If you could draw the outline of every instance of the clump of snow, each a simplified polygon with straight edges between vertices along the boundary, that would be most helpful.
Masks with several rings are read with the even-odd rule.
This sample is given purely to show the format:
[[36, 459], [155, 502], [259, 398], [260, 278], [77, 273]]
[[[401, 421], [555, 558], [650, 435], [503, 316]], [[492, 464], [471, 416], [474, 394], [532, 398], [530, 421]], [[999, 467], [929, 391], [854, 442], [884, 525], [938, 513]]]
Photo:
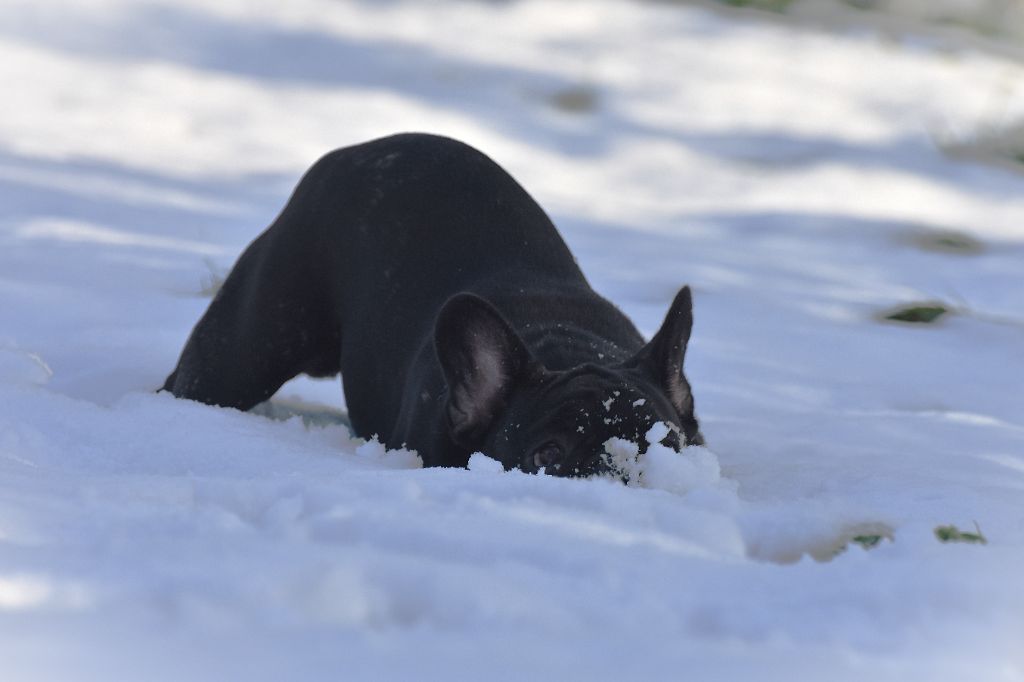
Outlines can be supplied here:
[[356, 439], [355, 454], [359, 457], [371, 461], [378, 466], [388, 469], [405, 469], [422, 468], [422, 460], [416, 452], [402, 448], [389, 450], [375, 436], [368, 440]]
[[668, 436], [672, 429], [672, 427], [666, 422], [659, 421], [654, 423], [644, 435], [644, 440], [648, 445], [652, 445], [660, 443]]
[[684, 494], [699, 488], [710, 488], [719, 487], [724, 491], [736, 492], [736, 482], [722, 478], [718, 457], [706, 447], [685, 447], [681, 453], [661, 444], [670, 431], [670, 426], [663, 422], [656, 422], [644, 436], [648, 445], [641, 463], [642, 469], [640, 479], [644, 487], [663, 490], [678, 494]]
[[716, 455], [706, 447], [686, 447], [680, 452], [661, 444], [672, 428], [664, 422], [655, 422], [644, 436], [646, 443], [644, 449], [637, 443], [621, 438], [611, 438], [605, 444], [605, 459], [616, 476], [620, 476], [627, 485], [659, 490], [682, 495], [701, 489], [716, 489], [728, 495], [735, 495], [737, 487], [735, 482], [722, 477], [720, 464]]
[[655, 443], [649, 446], [641, 461], [642, 469], [640, 479], [643, 487], [663, 490], [678, 494], [685, 494], [698, 488], [717, 486], [724, 483], [718, 459], [716, 455], [705, 447], [687, 447], [680, 453], [666, 446]]
[[612, 437], [604, 443], [605, 452], [603, 459], [615, 476], [621, 476], [626, 483], [638, 482], [641, 472], [638, 459], [639, 455], [639, 445], [627, 439]]
[[473, 472], [492, 473], [497, 473], [504, 472], [504, 467], [499, 461], [480, 452], [476, 452], [471, 455], [468, 464], [468, 469]]

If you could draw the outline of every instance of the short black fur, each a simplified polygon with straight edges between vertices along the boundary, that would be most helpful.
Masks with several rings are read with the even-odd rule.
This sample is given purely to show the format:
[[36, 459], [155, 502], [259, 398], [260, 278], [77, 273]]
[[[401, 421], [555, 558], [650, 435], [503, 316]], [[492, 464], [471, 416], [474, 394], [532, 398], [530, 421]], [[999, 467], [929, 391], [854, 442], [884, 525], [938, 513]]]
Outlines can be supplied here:
[[189, 338], [177, 366], [162, 387], [179, 397], [246, 410], [271, 397], [284, 382], [301, 373], [324, 377], [341, 373], [352, 428], [358, 436], [378, 436], [386, 446], [415, 448], [427, 466], [465, 466], [472, 452], [482, 451], [511, 468], [581, 476], [601, 470], [603, 445], [611, 436], [637, 440], [658, 420], [674, 426], [674, 444], [702, 444], [682, 363], [692, 324], [692, 300], [685, 286], [676, 297], [661, 328], [648, 345], [621, 311], [592, 290], [547, 215], [516, 181], [484, 154], [456, 140], [424, 134], [402, 134], [331, 152], [309, 169], [276, 221], [246, 249]]

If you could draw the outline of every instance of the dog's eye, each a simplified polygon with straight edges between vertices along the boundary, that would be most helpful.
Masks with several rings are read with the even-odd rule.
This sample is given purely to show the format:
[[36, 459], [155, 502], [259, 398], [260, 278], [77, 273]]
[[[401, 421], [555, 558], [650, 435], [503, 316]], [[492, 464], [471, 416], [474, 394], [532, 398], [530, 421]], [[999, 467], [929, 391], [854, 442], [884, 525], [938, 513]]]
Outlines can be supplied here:
[[548, 442], [536, 449], [533, 453], [532, 460], [532, 464], [538, 469], [550, 467], [557, 467], [561, 462], [563, 458], [563, 449], [556, 443], [552, 442]]

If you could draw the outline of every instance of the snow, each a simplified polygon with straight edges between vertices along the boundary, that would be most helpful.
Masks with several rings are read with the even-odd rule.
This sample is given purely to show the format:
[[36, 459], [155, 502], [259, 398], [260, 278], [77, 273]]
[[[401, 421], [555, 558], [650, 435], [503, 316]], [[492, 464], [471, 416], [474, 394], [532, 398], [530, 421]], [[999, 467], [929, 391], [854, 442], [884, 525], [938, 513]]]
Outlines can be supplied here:
[[[1024, 65], [973, 49], [942, 51], [865, 32], [826, 32], [673, 4], [601, 0], [438, 3], [235, 0], [7, 0], [0, 9], [0, 75], [9, 95], [0, 113], [0, 640], [4, 680], [697, 678], [708, 679], [1024, 680], [1024, 591], [1024, 506], [1024, 177], [942, 154], [937, 144], [1024, 117]], [[481, 454], [464, 470], [422, 469], [416, 455], [349, 438], [338, 383], [297, 379], [257, 414], [212, 408], [153, 393], [172, 367], [212, 288], [244, 246], [276, 215], [302, 171], [325, 150], [401, 130], [427, 130], [463, 138], [498, 159], [550, 211], [593, 284], [651, 335], [681, 283], [694, 286], [695, 324], [686, 364], [708, 448], [676, 455], [653, 441], [632, 486], [605, 479], [583, 481], [505, 472]], [[933, 325], [896, 324], [879, 317], [896, 306], [935, 299], [953, 311]], [[941, 524], [974, 532], [976, 522], [988, 544], [941, 543], [933, 532]], [[936, 248], [950, 231], [977, 242], [971, 250]], [[879, 536], [872, 550], [851, 540]]]

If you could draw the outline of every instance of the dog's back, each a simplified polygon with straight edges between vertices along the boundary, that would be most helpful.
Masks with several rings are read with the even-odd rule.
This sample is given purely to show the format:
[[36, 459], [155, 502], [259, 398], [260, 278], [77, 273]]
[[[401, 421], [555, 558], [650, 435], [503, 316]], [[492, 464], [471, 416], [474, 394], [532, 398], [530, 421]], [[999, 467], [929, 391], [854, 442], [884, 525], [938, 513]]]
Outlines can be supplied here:
[[476, 149], [452, 139], [422, 134], [402, 134], [328, 154], [308, 176], [332, 199], [323, 202], [340, 236], [335, 299], [343, 305], [343, 318], [360, 322], [355, 325], [342, 323], [341, 369], [348, 395], [378, 395], [364, 414], [359, 401], [348, 401], [352, 419], [366, 433], [389, 434], [400, 407], [386, 397], [401, 394], [418, 351], [432, 352], [434, 320], [445, 301], [458, 292], [472, 292], [493, 303], [512, 323], [529, 344], [559, 326], [602, 328], [601, 343], [549, 344], [536, 348], [549, 369], [564, 369], [601, 356], [620, 360], [643, 345], [641, 336], [617, 309], [593, 292], [548, 216], [521, 186], [497, 164]]

